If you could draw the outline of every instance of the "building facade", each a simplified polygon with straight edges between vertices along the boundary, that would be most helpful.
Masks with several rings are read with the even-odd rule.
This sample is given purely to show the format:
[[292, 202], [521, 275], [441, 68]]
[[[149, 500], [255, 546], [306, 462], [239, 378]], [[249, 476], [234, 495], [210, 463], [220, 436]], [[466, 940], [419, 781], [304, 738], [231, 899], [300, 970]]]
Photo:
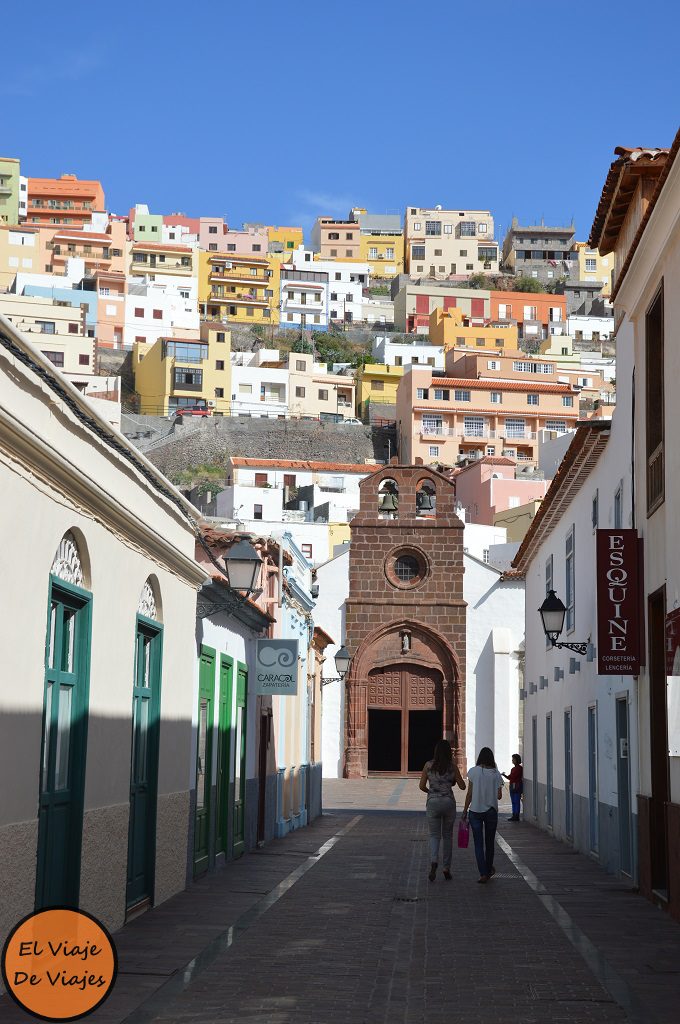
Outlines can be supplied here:
[[540, 225], [526, 226], [519, 225], [518, 218], [514, 217], [504, 240], [502, 251], [502, 267], [518, 277], [532, 277], [544, 283], [555, 282], [565, 279], [574, 281], [579, 279], [579, 254], [575, 247], [574, 234], [574, 224], [564, 227]]
[[423, 275], [433, 279], [443, 279], [451, 277], [465, 278], [475, 273], [498, 273], [499, 261], [499, 249], [494, 237], [494, 222], [490, 211], [466, 211], [444, 210], [439, 206], [432, 209], [407, 207], [404, 220], [404, 242], [405, 272], [413, 278]]
[[444, 476], [423, 466], [397, 464], [397, 459], [362, 482], [360, 511], [352, 520], [349, 572], [349, 594], [346, 606], [346, 644], [352, 658], [346, 681], [346, 720], [345, 775], [351, 778], [377, 774], [419, 774], [432, 752], [437, 739], [450, 739], [458, 765], [465, 765], [466, 698], [465, 693], [465, 647], [466, 609], [463, 594], [463, 524], [456, 515], [453, 483]]
[[71, 174], [64, 174], [59, 178], [28, 178], [27, 221], [32, 224], [81, 226], [91, 220], [93, 212], [104, 212], [106, 208], [104, 192], [101, 183], [95, 180], [82, 180]]

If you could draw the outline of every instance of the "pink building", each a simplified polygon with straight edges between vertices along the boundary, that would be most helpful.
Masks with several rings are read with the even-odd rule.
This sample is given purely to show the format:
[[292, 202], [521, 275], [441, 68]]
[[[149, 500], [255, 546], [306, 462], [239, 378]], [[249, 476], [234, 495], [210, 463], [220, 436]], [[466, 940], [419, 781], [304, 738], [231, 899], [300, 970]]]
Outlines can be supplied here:
[[222, 252], [226, 251], [226, 235], [228, 231], [228, 226], [223, 217], [201, 217], [199, 221], [198, 240], [199, 248], [204, 251]]
[[[535, 479], [533, 467], [518, 467], [516, 460], [505, 457], [482, 457], [454, 470], [452, 474], [456, 489], [456, 500], [465, 508], [467, 522], [494, 526], [494, 515], [537, 499], [543, 499], [551, 480]], [[531, 469], [531, 475], [525, 472], [527, 468]]]

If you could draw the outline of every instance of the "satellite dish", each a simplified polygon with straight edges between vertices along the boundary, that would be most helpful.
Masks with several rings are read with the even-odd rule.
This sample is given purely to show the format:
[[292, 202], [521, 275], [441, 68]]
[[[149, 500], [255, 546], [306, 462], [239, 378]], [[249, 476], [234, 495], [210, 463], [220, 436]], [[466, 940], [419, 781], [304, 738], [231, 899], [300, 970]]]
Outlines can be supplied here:
[[441, 211], [442, 207], [440, 204], [438, 205], [436, 205], [435, 208], [436, 211]]

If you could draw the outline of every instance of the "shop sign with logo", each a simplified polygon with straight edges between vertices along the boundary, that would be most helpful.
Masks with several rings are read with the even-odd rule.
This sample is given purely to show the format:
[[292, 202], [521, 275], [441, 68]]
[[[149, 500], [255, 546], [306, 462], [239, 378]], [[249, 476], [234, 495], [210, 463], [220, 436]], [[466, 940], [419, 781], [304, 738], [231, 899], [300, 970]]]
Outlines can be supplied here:
[[281, 640], [257, 639], [256, 644], [256, 656], [253, 692], [257, 695], [297, 695], [298, 661], [298, 640]]
[[641, 630], [642, 614], [639, 585], [639, 547], [637, 531], [633, 529], [603, 530], [597, 530], [596, 540], [597, 608], [598, 632], [597, 653], [598, 673], [602, 675], [638, 675], [641, 667]]

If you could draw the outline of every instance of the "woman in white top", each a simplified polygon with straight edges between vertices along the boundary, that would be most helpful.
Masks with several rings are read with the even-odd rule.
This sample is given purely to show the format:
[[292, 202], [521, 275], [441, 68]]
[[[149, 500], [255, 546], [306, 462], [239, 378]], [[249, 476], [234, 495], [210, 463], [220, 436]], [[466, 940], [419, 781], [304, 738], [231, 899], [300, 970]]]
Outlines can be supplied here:
[[493, 865], [496, 833], [498, 817], [498, 801], [502, 796], [503, 779], [497, 768], [492, 750], [485, 746], [480, 750], [475, 767], [468, 771], [468, 785], [463, 814], [465, 820], [469, 809], [469, 820], [473, 833], [475, 853], [480, 874], [479, 883], [487, 883], [496, 871]]

